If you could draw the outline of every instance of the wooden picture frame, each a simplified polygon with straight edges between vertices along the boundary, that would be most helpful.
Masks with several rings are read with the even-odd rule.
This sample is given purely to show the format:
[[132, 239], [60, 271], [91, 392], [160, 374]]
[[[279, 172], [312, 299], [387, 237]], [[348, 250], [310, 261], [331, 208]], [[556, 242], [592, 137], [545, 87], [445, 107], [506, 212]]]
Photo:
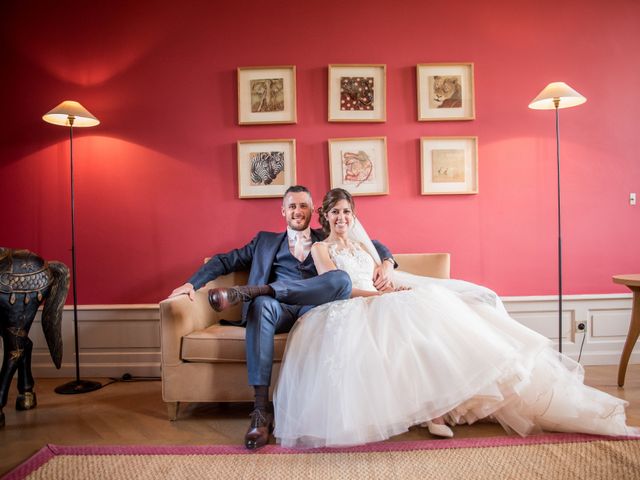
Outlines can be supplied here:
[[478, 194], [478, 170], [477, 137], [471, 137], [421, 137], [420, 141], [421, 159], [421, 195], [464, 194]]
[[271, 67], [238, 67], [237, 71], [238, 91], [238, 121], [239, 125], [264, 124], [278, 124], [297, 123], [296, 92], [296, 66], [273, 66]]
[[388, 182], [387, 145], [386, 137], [365, 137], [361, 138], [341, 138], [328, 140], [330, 173], [330, 188], [343, 188], [355, 196], [364, 195], [385, 195], [389, 193]]
[[439, 64], [417, 64], [417, 87], [418, 121], [444, 121], [471, 120], [475, 118], [474, 71], [474, 63], [443, 63]]
[[269, 139], [267, 140], [243, 140], [237, 142], [238, 184], [239, 198], [260, 198], [281, 197], [289, 186], [296, 184], [296, 146], [295, 139]]
[[328, 122], [386, 122], [386, 65], [382, 64], [333, 64], [328, 66]]

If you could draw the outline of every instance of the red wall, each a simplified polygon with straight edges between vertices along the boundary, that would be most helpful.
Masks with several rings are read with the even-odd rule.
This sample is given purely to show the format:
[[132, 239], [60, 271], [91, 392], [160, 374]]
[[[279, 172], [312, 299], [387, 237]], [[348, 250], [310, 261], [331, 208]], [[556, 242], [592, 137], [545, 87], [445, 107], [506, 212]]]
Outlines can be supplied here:
[[[555, 142], [553, 112], [528, 110], [528, 102], [550, 81], [564, 80], [589, 99], [582, 107], [561, 111], [565, 294], [625, 292], [611, 283], [611, 274], [640, 272], [640, 206], [629, 207], [628, 192], [640, 192], [640, 90], [640, 5], [636, 0], [584, 1], [461, 1], [449, 3], [426, 1], [298, 1], [177, 2], [172, 0], [123, 2], [3, 2], [0, 7], [2, 76], [0, 130], [0, 203], [2, 210], [0, 245], [29, 248], [50, 259], [70, 260], [68, 130], [42, 122], [41, 116], [64, 99], [78, 100], [103, 122], [96, 129], [76, 129], [76, 206], [79, 304], [149, 303], [158, 301], [196, 269], [204, 256], [245, 244], [258, 229], [282, 230], [278, 199], [238, 200], [235, 146], [238, 139], [296, 138], [298, 182], [310, 187], [318, 201], [329, 187], [327, 138], [387, 135], [390, 195], [357, 198], [359, 215], [374, 237], [385, 241], [395, 252], [451, 251], [453, 275], [488, 285], [503, 295], [539, 295], [557, 292]], [[243, 66], [297, 65], [298, 121], [297, 125], [237, 126], [236, 67]], [[327, 123], [327, 65], [331, 63], [387, 63], [387, 122], [381, 124]], [[416, 122], [415, 64], [458, 61], [474, 61], [477, 120], [466, 122]], [[475, 135], [479, 137], [479, 195], [420, 196], [419, 136]]]

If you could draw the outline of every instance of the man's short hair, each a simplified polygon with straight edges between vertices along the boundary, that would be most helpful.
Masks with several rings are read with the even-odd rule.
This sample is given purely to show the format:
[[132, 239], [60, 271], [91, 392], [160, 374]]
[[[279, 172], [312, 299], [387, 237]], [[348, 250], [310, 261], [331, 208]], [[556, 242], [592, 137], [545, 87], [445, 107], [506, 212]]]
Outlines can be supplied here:
[[311, 193], [307, 187], [300, 185], [294, 185], [289, 187], [288, 187], [283, 196], [283, 200], [289, 193], [294, 193], [305, 192], [308, 194], [310, 199], [312, 199]]

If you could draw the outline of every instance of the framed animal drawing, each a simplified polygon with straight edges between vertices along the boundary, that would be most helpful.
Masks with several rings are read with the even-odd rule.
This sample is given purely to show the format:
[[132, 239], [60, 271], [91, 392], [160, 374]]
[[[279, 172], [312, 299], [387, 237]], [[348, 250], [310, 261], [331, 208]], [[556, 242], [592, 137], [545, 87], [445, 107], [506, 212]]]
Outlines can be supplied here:
[[477, 137], [422, 137], [420, 146], [421, 152], [421, 195], [464, 194], [478, 194]]
[[253, 124], [296, 123], [296, 66], [275, 66], [273, 67], [239, 67], [237, 71], [238, 83], [238, 121], [239, 125]]
[[294, 185], [296, 181], [295, 161], [295, 139], [275, 139], [271, 140], [237, 141], [238, 181], [239, 198], [254, 198], [281, 197], [289, 186]]
[[446, 63], [442, 64], [417, 64], [417, 85], [418, 121], [436, 121], [471, 120], [475, 118], [474, 77], [473, 63]]
[[329, 65], [328, 74], [328, 122], [386, 122], [386, 65], [380, 64], [334, 65]]
[[364, 138], [351, 138], [329, 139], [329, 155], [331, 188], [343, 188], [353, 195], [388, 195], [388, 174], [386, 137], [366, 137]]

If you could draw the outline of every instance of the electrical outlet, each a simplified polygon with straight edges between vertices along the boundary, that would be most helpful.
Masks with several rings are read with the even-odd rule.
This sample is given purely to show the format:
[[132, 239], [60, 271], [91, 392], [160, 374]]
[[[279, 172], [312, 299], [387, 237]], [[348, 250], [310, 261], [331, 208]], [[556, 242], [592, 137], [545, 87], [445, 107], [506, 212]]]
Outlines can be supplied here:
[[587, 327], [587, 326], [586, 322], [581, 321], [576, 323], [576, 333], [586, 333]]
[[636, 193], [634, 192], [629, 194], [629, 204], [632, 206], [636, 205]]

